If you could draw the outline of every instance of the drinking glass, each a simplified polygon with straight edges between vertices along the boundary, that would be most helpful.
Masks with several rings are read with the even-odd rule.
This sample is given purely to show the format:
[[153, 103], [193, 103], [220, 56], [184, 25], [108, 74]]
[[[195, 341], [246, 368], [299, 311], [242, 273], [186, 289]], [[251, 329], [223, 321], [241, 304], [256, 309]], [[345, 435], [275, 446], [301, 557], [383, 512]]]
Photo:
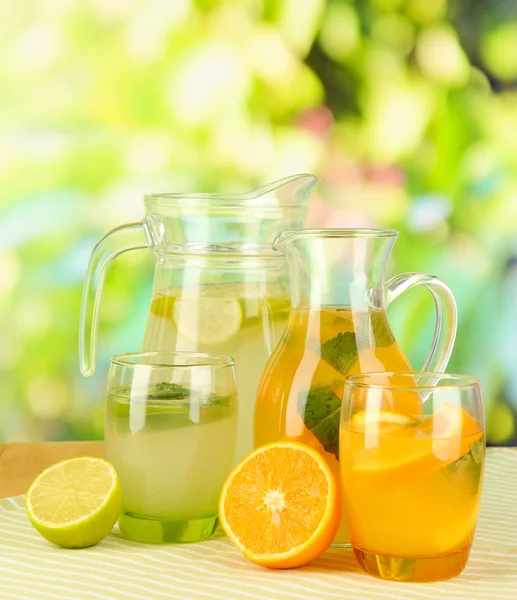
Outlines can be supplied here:
[[342, 480], [344, 508], [354, 553], [361, 567], [367, 572], [380, 578], [403, 581], [434, 581], [446, 579], [460, 574], [467, 563], [479, 511], [485, 452], [484, 415], [480, 381], [470, 376], [423, 372], [377, 373], [351, 375], [345, 382], [340, 425], [340, 465]]
[[218, 499], [224, 481], [232, 466], [237, 427], [237, 399], [233, 363], [230, 357], [187, 352], [161, 353], [145, 352], [116, 355], [112, 360], [108, 380], [105, 435], [107, 446], [107, 455], [119, 475], [123, 494], [123, 511], [119, 521], [120, 533], [132, 540], [151, 543], [200, 541], [211, 536], [218, 525]]

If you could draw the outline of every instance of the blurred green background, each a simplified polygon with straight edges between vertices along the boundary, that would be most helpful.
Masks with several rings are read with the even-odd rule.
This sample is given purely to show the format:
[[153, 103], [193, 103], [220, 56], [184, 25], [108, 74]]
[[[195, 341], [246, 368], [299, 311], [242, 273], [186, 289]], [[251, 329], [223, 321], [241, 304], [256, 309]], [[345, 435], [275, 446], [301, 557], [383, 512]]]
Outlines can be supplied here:
[[[307, 223], [316, 226], [388, 226], [400, 229], [391, 271], [429, 271], [443, 278], [452, 288], [459, 304], [459, 332], [449, 371], [471, 373], [482, 379], [487, 411], [488, 439], [493, 444], [516, 444], [517, 370], [517, 3], [513, 0], [327, 0], [29, 0], [4, 4], [0, 24], [0, 184], [0, 440], [97, 439], [103, 436], [103, 394], [110, 355], [139, 348], [149, 304], [154, 260], [147, 252], [124, 254], [109, 271], [103, 304], [97, 376], [87, 380], [79, 374], [77, 347], [80, 300], [88, 258], [94, 242], [110, 227], [143, 218], [143, 193], [151, 191], [243, 191], [296, 172], [313, 172], [321, 177]], [[434, 324], [434, 306], [424, 291], [413, 291], [395, 303], [389, 314], [399, 340], [417, 368], [424, 362]]]

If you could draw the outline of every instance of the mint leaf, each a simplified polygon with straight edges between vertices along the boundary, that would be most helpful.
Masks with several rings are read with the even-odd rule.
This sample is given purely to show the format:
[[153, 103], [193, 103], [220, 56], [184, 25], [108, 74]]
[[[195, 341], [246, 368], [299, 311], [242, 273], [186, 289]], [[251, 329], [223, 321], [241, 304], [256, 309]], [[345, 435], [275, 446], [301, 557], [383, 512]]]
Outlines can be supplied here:
[[470, 494], [474, 494], [478, 492], [481, 478], [484, 455], [484, 443], [482, 439], [470, 445], [470, 451], [452, 463], [446, 466], [443, 470], [444, 475], [456, 486]]
[[147, 394], [143, 393], [139, 395], [132, 394], [130, 386], [122, 386], [112, 391], [110, 397], [111, 413], [118, 417], [128, 418], [131, 411], [143, 411], [147, 415], [161, 414], [178, 415], [182, 414], [189, 415], [191, 402], [199, 402], [201, 411], [224, 409], [231, 408], [232, 396], [219, 396], [213, 393], [208, 395], [201, 393], [197, 394], [178, 384], [165, 382], [161, 382], [150, 387]]
[[[351, 331], [341, 332], [321, 345], [320, 353], [322, 359], [342, 375], [347, 375], [358, 358], [358, 348], [388, 346], [395, 341], [387, 320], [385, 312], [381, 310], [372, 310], [371, 312], [363, 311], [357, 313], [358, 324], [356, 332]], [[341, 400], [333, 393], [332, 386], [322, 387], [310, 389], [308, 393], [301, 394], [298, 399], [298, 412], [303, 419], [306, 427], [315, 435], [326, 451], [335, 455], [339, 460], [339, 431]]]
[[337, 411], [318, 424], [312, 431], [327, 452], [335, 455], [339, 461], [339, 435], [340, 413], [340, 409], [337, 409]]
[[218, 396], [212, 393], [206, 400], [201, 398], [201, 403], [202, 407], [211, 407], [215, 406], [224, 407], [229, 407], [230, 405], [231, 396]]
[[192, 392], [179, 384], [162, 382], [151, 387], [147, 396], [147, 401], [151, 400], [163, 400], [167, 402], [184, 400], [187, 401], [192, 397], [194, 401], [199, 401], [202, 406], [224, 406], [228, 407], [230, 403], [230, 396], [218, 396], [212, 393], [208, 395], [201, 393]]
[[358, 353], [355, 334], [351, 332], [338, 333], [335, 337], [328, 340], [321, 345], [321, 357], [324, 360], [340, 373], [346, 375], [356, 361]]
[[377, 347], [385, 347], [395, 343], [395, 339], [391, 330], [389, 324], [385, 311], [376, 310], [371, 312], [370, 313], [370, 324], [374, 339], [371, 345], [375, 345]]
[[303, 393], [298, 396], [298, 412], [303, 419], [305, 425], [316, 437], [326, 451], [333, 454], [339, 459], [339, 430], [341, 401], [334, 393], [330, 387], [320, 387], [309, 390], [307, 394]]
[[483, 463], [484, 457], [485, 456], [484, 443], [483, 438], [474, 443], [470, 445], [470, 453], [475, 463], [479, 465]]
[[311, 430], [319, 424], [322, 420], [335, 413], [336, 409], [340, 409], [341, 403], [330, 387], [322, 387], [309, 390], [308, 394], [301, 393], [298, 398], [298, 412], [303, 418], [306, 427]]
[[386, 312], [382, 310], [375, 309], [367, 312], [358, 312], [354, 318], [354, 325], [356, 328], [356, 340], [358, 348], [373, 347], [385, 347], [395, 343], [395, 339], [389, 325]]
[[479, 465], [482, 465], [484, 457], [484, 451], [483, 440], [481, 439], [470, 445], [470, 450], [462, 456], [450, 464], [447, 468], [450, 473], [454, 473], [466, 468], [474, 468]]
[[178, 384], [172, 383], [162, 382], [155, 385], [149, 390], [149, 394], [147, 395], [147, 399], [156, 399], [179, 400], [187, 398], [190, 396], [190, 391]]

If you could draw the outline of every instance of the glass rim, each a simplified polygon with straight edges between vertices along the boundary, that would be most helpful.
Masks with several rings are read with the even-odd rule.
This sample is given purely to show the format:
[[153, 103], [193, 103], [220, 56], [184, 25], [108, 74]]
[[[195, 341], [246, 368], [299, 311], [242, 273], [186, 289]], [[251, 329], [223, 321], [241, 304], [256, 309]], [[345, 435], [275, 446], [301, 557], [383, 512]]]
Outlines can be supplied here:
[[[234, 367], [234, 360], [230, 356], [204, 353], [184, 351], [165, 352], [150, 351], [146, 352], [131, 352], [116, 354], [111, 359], [111, 364], [124, 367], [135, 368], [158, 369], [169, 370], [177, 368], [185, 369], [206, 368], [214, 369], [230, 367]], [[136, 362], [136, 360], [146, 357], [152, 358], [161, 357], [171, 357], [189, 359], [198, 361], [193, 364], [181, 363], [173, 364], [165, 362], [150, 364]]]
[[354, 239], [367, 238], [372, 238], [376, 239], [383, 238], [395, 238], [399, 236], [399, 231], [395, 229], [385, 228], [302, 228], [298, 229], [290, 229], [281, 231], [272, 245], [279, 245], [288, 239], [294, 239], [298, 237], [337, 237]]
[[[366, 389], [396, 390], [417, 392], [420, 390], [435, 390], [456, 389], [460, 388], [465, 389], [481, 387], [480, 380], [473, 376], [461, 374], [456, 374], [428, 371], [382, 372], [363, 373], [358, 373], [348, 376], [345, 380], [345, 386]], [[392, 384], [368, 383], [366, 380], [370, 378], [382, 377], [395, 377], [412, 378], [417, 379], [423, 377], [434, 377], [438, 379], [447, 379], [450, 383], [444, 385], [436, 384], [419, 385], [417, 380], [417, 385], [406, 387], [400, 384]]]

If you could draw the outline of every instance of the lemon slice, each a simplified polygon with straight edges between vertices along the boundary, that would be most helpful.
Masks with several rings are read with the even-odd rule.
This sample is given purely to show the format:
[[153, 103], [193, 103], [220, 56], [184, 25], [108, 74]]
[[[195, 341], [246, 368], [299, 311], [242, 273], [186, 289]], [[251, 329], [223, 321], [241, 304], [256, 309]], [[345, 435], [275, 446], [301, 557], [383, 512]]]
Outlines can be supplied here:
[[369, 411], [361, 411], [354, 414], [351, 419], [350, 424], [350, 429], [354, 431], [363, 431], [368, 427], [376, 424], [381, 428], [383, 432], [398, 430], [401, 426], [415, 425], [418, 423], [417, 419], [405, 414], [388, 410], [371, 410]]
[[230, 340], [240, 330], [243, 318], [242, 311], [239, 301], [234, 298], [218, 298], [206, 297], [198, 298], [180, 297], [174, 305], [173, 318], [178, 332], [187, 339], [205, 345], [215, 346]]
[[111, 531], [121, 512], [122, 506], [122, 494], [120, 484], [115, 469], [108, 461], [93, 457], [76, 457], [59, 462], [43, 471], [34, 481], [27, 492], [25, 503], [27, 514], [33, 526], [47, 540], [57, 545], [68, 548], [81, 548], [91, 546], [99, 542]]

